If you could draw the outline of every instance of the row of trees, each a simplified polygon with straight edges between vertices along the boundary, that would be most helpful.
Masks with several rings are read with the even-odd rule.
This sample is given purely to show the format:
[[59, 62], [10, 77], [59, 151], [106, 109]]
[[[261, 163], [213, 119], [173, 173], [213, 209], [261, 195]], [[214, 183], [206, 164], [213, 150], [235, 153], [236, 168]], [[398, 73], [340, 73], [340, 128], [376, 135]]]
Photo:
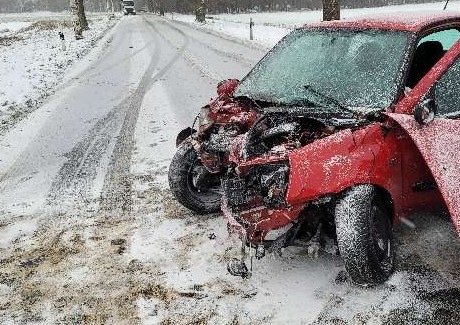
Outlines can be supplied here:
[[[306, 10], [318, 10], [323, 8], [323, 0], [204, 0], [208, 14], [229, 13], [240, 13], [256, 11], [273, 11]], [[138, 0], [139, 3], [149, 2], [153, 2], [153, 7], [159, 11], [161, 7], [163, 11], [170, 12], [176, 12], [189, 14], [194, 12], [201, 4], [201, 0]], [[341, 8], [352, 8], [375, 7], [389, 5], [403, 4], [424, 3], [433, 2], [433, 0], [339, 0], [334, 0], [340, 2]]]
[[[46, 11], [60, 12], [70, 9], [71, 0], [0, 0], [0, 13], [17, 12]], [[120, 0], [85, 0], [84, 3], [86, 10], [91, 11], [111, 11], [113, 7], [116, 11], [121, 9]]]
[[[310, 10], [321, 9], [323, 0], [203, 0], [208, 14], [225, 13], [238, 13], [255, 11], [296, 10]], [[0, 12], [50, 11], [58, 11], [69, 10], [69, 6], [70, 0], [0, 0]], [[202, 0], [135, 0], [137, 9], [145, 8], [151, 11], [166, 12], [194, 13], [196, 9], [201, 5]], [[340, 0], [340, 6], [343, 8], [349, 8], [370, 7], [399, 4], [403, 4], [433, 2], [433, 0]], [[119, 0], [84, 0], [85, 8], [89, 11], [103, 11], [120, 10], [121, 8]]]

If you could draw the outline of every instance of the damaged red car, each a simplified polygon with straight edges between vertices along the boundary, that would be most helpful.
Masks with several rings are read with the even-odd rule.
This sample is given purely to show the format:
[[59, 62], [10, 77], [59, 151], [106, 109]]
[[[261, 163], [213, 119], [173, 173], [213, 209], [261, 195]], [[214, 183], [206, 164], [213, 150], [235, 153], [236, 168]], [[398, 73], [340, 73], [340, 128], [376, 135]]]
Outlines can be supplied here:
[[[336, 21], [307, 25], [292, 32], [277, 44], [238, 85], [232, 94], [233, 98], [247, 98], [248, 110], [258, 111], [257, 118], [246, 132], [235, 136], [229, 153], [222, 185], [224, 193], [222, 207], [230, 230], [238, 233], [247, 247], [254, 250], [256, 258], [261, 258], [266, 250], [300, 244], [308, 247], [321, 240], [323, 233], [335, 238], [349, 276], [357, 284], [374, 285], [385, 281], [393, 271], [395, 252], [392, 227], [408, 214], [421, 209], [448, 208], [455, 228], [460, 232], [460, 52], [460, 16], [442, 12], [345, 21]], [[246, 265], [233, 263], [228, 269], [235, 275], [247, 275]]]

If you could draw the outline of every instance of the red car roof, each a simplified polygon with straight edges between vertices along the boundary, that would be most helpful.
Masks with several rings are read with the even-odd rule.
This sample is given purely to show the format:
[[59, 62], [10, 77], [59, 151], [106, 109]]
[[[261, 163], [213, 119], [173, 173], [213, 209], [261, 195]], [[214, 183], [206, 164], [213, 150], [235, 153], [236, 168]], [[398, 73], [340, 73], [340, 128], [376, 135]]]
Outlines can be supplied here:
[[346, 18], [339, 20], [305, 24], [304, 28], [326, 27], [337, 28], [364, 28], [379, 29], [400, 30], [413, 32], [417, 32], [431, 25], [436, 25], [441, 24], [444, 22], [456, 22], [460, 24], [460, 12], [456, 11], [457, 12], [439, 10], [439, 12], [428, 11], [412, 12], [403, 12], [387, 13], [380, 15], [366, 17]]

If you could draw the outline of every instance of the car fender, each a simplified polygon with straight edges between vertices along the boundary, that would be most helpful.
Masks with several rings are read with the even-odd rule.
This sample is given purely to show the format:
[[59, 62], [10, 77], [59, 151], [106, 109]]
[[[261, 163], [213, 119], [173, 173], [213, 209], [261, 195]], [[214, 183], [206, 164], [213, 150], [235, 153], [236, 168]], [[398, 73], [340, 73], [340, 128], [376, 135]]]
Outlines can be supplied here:
[[375, 165], [375, 153], [379, 154], [383, 137], [379, 125], [374, 125], [362, 132], [356, 137], [350, 129], [340, 131], [330, 136], [315, 141], [308, 145], [294, 151], [289, 155], [290, 173], [286, 199], [288, 203], [293, 205], [312, 200], [327, 194], [338, 193], [351, 186], [362, 183], [379, 183], [378, 179], [372, 179], [370, 175]]

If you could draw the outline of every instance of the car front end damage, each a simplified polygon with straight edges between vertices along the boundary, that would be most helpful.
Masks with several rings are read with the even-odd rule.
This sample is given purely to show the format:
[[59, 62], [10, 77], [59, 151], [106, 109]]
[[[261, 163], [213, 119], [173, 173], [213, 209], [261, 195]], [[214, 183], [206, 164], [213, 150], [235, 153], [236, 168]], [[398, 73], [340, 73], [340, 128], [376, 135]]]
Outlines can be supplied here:
[[177, 136], [176, 143], [178, 149], [171, 162], [168, 175], [169, 184], [173, 194], [180, 203], [199, 214], [205, 214], [219, 211], [221, 203], [221, 179], [228, 165], [228, 158], [231, 145], [240, 134], [245, 133], [258, 117], [257, 103], [247, 98], [234, 98], [232, 94], [234, 89], [238, 84], [238, 80], [230, 79], [219, 84], [217, 90], [218, 97], [202, 108], [196, 118], [192, 126], [181, 131]]
[[[350, 118], [322, 117], [320, 113], [313, 117], [294, 109], [285, 110], [274, 107], [261, 117], [245, 135], [238, 138], [230, 154], [230, 166], [222, 184], [224, 194], [222, 209], [227, 222], [229, 232], [237, 234], [246, 247], [255, 249], [257, 258], [264, 256], [266, 250], [279, 253], [281, 248], [294, 245], [319, 247], [322, 233], [326, 233], [330, 238], [334, 238], [335, 234], [333, 209], [340, 193], [353, 184], [366, 183], [370, 181], [368, 176], [374, 165], [375, 157], [372, 151], [372, 146], [376, 148], [381, 139], [382, 124]], [[240, 275], [241, 262], [232, 261], [229, 271], [235, 275]], [[319, 253], [316, 248], [313, 253]]]
[[209, 172], [215, 173], [222, 172], [226, 167], [228, 163], [228, 154], [235, 139], [240, 134], [245, 133], [258, 117], [258, 113], [253, 107], [242, 104], [239, 101], [227, 96], [219, 96], [217, 99], [201, 109], [194, 125], [191, 137], [191, 141], [203, 164]]

